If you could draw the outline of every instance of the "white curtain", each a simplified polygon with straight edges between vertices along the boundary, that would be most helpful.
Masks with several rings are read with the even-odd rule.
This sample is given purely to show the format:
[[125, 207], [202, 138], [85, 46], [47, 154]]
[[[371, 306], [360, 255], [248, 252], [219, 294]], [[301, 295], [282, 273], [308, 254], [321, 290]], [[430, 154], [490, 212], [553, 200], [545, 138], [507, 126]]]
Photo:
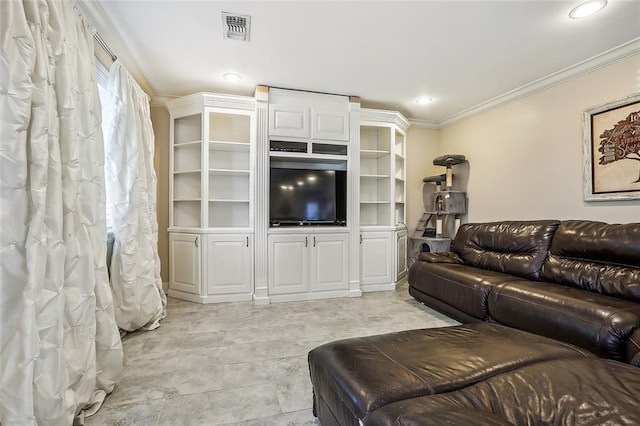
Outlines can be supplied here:
[[149, 330], [157, 328], [160, 320], [166, 316], [166, 297], [162, 288], [158, 250], [158, 230], [156, 208], [157, 180], [153, 164], [154, 152], [154, 136], [150, 116], [149, 98], [123, 66], [117, 60], [110, 69], [107, 96], [104, 102], [104, 119], [103, 126], [107, 150], [106, 159], [106, 174], [108, 206], [112, 216], [115, 240], [111, 265], [111, 283], [114, 300], [116, 321], [119, 327], [127, 332], [142, 329]]
[[100, 128], [101, 114], [94, 72], [92, 31], [69, 1], [26, 0], [22, 1], [0, 1], [0, 130], [0, 209], [1, 213], [0, 256], [0, 423], [4, 425], [68, 425], [86, 409], [96, 409], [121, 377], [123, 357], [122, 346], [116, 324], [106, 270], [104, 164], [104, 146]]

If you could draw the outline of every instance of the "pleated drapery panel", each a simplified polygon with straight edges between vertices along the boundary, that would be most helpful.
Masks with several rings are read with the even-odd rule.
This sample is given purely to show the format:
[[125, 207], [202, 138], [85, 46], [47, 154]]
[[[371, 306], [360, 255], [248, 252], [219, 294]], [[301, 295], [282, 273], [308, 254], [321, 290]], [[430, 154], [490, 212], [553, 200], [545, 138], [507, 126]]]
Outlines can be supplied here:
[[122, 373], [123, 354], [107, 277], [104, 172], [104, 146], [100, 127], [101, 113], [94, 73], [92, 31], [70, 1], [0, 1], [1, 68], [0, 81], [1, 108], [0, 169], [1, 232], [0, 237], [0, 423], [4, 425], [68, 425], [87, 407], [95, 408], [114, 387]]
[[131, 331], [139, 329], [151, 330], [157, 328], [160, 320], [166, 316], [166, 297], [162, 288], [158, 247], [158, 231], [156, 207], [157, 197], [157, 180], [154, 168], [154, 136], [150, 115], [149, 98], [123, 66], [117, 61], [111, 66], [104, 104], [104, 119], [103, 124], [106, 148], [106, 184], [115, 240], [111, 264], [111, 283], [117, 324], [122, 330]]

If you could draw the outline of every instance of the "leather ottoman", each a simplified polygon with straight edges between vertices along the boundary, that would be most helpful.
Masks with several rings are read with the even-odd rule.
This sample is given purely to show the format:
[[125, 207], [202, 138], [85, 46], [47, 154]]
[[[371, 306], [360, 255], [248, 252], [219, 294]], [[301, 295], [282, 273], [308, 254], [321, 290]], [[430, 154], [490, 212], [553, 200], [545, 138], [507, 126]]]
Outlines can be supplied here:
[[[500, 325], [488, 323], [476, 323], [452, 327], [411, 330], [381, 335], [350, 339], [333, 342], [320, 346], [309, 352], [308, 359], [314, 396], [314, 412], [323, 426], [340, 425], [361, 425], [371, 412], [386, 405], [413, 398], [456, 391], [502, 373], [540, 362], [561, 359], [582, 359], [595, 357], [585, 350], [557, 341]], [[456, 416], [449, 413], [444, 416]]]

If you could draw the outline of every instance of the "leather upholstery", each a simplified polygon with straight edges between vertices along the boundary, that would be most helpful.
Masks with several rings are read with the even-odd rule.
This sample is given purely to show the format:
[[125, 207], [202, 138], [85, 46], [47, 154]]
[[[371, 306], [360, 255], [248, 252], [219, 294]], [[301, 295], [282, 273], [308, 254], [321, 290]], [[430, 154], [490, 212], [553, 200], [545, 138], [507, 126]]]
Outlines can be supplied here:
[[611, 225], [599, 222], [579, 221], [567, 221], [561, 223], [554, 235], [548, 258], [542, 267], [541, 280], [580, 288], [591, 291], [640, 302], [640, 224]]
[[539, 277], [541, 267], [546, 258], [551, 239], [560, 222], [548, 220], [549, 221], [505, 222], [498, 222], [482, 224], [466, 224], [461, 226], [453, 241], [452, 249], [466, 264], [483, 269], [511, 274], [524, 278], [535, 279]]
[[514, 280], [513, 276], [506, 274], [477, 268], [467, 265], [445, 264], [422, 262], [416, 262], [409, 270], [408, 280], [412, 287], [461, 311], [471, 316], [484, 320], [489, 319], [488, 304], [488, 297], [493, 287]]
[[324, 404], [331, 408], [332, 416], [342, 425], [358, 424], [357, 419], [363, 419], [369, 412], [390, 403], [418, 396], [454, 391], [503, 372], [541, 361], [564, 358], [588, 358], [593, 356], [586, 351], [564, 343], [496, 324], [478, 323], [463, 326], [405, 331], [383, 335], [343, 340], [326, 344], [312, 350], [308, 357], [316, 408]]
[[595, 293], [587, 292], [580, 289], [542, 282], [533, 284], [525, 280], [509, 283], [494, 289], [489, 296], [489, 310], [492, 318], [500, 323], [571, 343], [587, 349], [602, 357], [623, 361], [627, 360], [627, 341], [640, 323], [640, 304]]
[[[438, 329], [415, 330], [334, 342], [319, 347], [309, 352], [309, 364], [314, 392], [314, 410], [323, 425], [512, 425], [640, 425], [640, 230], [640, 224], [614, 225], [584, 221], [539, 221], [463, 225], [453, 241], [453, 253], [424, 255], [409, 270], [409, 291], [415, 298], [462, 321], [481, 321], [476, 323]], [[619, 361], [596, 358], [594, 354]]]
[[433, 263], [445, 263], [460, 264], [464, 264], [464, 262], [456, 253], [450, 252], [437, 253], [429, 252], [421, 252], [418, 256], [418, 260], [425, 261]]
[[640, 329], [637, 329], [634, 333], [630, 338], [628, 342], [627, 349], [627, 361], [631, 364], [640, 367]]
[[[640, 369], [613, 361], [599, 359], [561, 359], [532, 364], [494, 376], [458, 391], [436, 395], [420, 397], [393, 403], [372, 412], [364, 421], [366, 426], [403, 425], [402, 420], [406, 413], [413, 413], [413, 419], [428, 419], [434, 414], [451, 411], [457, 413], [468, 411], [477, 411], [478, 415], [491, 418], [499, 417], [507, 424], [520, 425], [561, 425], [565, 426], [602, 425], [640, 425]], [[409, 425], [427, 425], [432, 423], [418, 421]], [[464, 425], [462, 421], [453, 424]]]
[[468, 324], [473, 323], [482, 322], [484, 321], [461, 311], [454, 306], [434, 298], [411, 286], [408, 289], [410, 295], [424, 303], [430, 307], [462, 323]]
[[[629, 339], [636, 329], [640, 329], [640, 223], [612, 225], [596, 221], [558, 221], [512, 222], [462, 225], [453, 242], [453, 253], [430, 257], [428, 262], [418, 260], [409, 270], [410, 293], [419, 300], [462, 321], [468, 321], [470, 317], [483, 321], [493, 321], [569, 342], [588, 349], [604, 357], [630, 362], [639, 350], [631, 351]], [[464, 265], [440, 263], [438, 259], [459, 258], [463, 260]]]
[[[384, 417], [389, 410], [384, 409], [367, 420], [364, 424], [369, 425], [417, 426], [440, 426], [444, 425], [451, 426], [513, 426], [513, 424], [497, 415], [488, 412], [465, 408], [449, 408], [445, 410], [437, 411], [422, 412], [414, 409], [414, 400], [398, 402], [405, 414], [396, 414], [395, 419]], [[326, 426], [323, 421], [322, 426]]]

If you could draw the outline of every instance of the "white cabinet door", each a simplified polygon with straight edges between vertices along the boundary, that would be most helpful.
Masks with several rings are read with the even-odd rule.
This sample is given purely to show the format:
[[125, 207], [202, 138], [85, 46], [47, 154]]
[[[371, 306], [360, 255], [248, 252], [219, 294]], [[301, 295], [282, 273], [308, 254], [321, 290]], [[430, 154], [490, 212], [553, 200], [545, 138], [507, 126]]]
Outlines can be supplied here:
[[310, 266], [311, 271], [310, 282], [310, 291], [317, 291], [348, 290], [348, 234], [321, 234], [309, 236], [312, 247], [311, 254], [312, 256]]
[[406, 230], [396, 231], [396, 282], [405, 277], [407, 273], [408, 269], [407, 246], [408, 243], [407, 232]]
[[188, 234], [170, 233], [170, 289], [190, 293], [197, 294], [201, 293], [200, 285], [201, 279], [201, 236], [196, 234]]
[[211, 295], [234, 294], [248, 294], [252, 292], [253, 264], [251, 237], [247, 235], [207, 235], [205, 252], [207, 261], [205, 265], [207, 281], [207, 293]]
[[308, 282], [309, 266], [309, 237], [305, 235], [293, 234], [289, 235], [270, 235], [268, 238], [269, 243], [268, 256], [269, 261], [268, 268], [268, 285], [270, 294], [282, 294], [307, 292], [309, 288]]
[[292, 137], [308, 139], [310, 136], [310, 128], [309, 124], [310, 120], [308, 107], [286, 104], [287, 105], [277, 104], [269, 104], [269, 137], [277, 136]]
[[312, 136], [315, 139], [320, 139], [342, 141], [349, 141], [349, 111], [331, 110], [318, 109], [314, 108], [312, 111], [312, 127], [313, 131]]
[[392, 271], [392, 260], [393, 249], [392, 240], [393, 232], [362, 232], [361, 255], [361, 282], [364, 284], [387, 284], [393, 282]]

